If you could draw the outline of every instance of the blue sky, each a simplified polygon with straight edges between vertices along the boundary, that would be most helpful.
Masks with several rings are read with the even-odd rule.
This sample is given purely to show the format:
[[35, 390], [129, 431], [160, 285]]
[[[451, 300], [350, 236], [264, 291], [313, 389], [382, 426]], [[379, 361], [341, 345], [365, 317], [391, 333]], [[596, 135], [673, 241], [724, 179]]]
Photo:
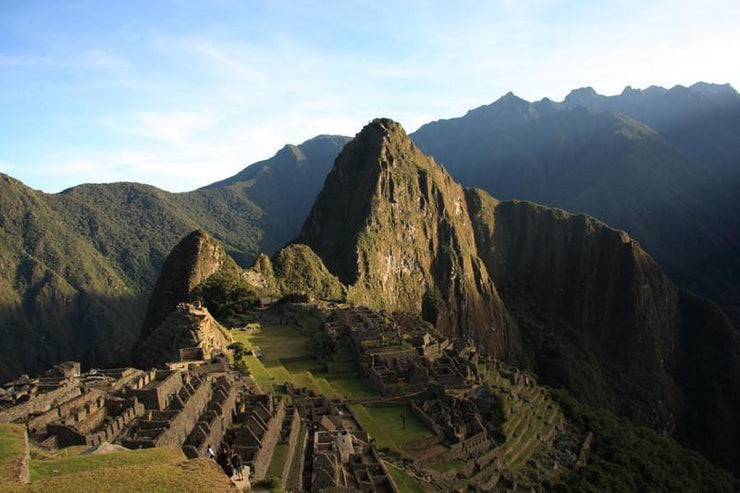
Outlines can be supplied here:
[[269, 157], [286, 143], [299, 143], [320, 133], [354, 135], [368, 120], [382, 115], [400, 121], [410, 133], [427, 121], [461, 115], [471, 108], [494, 101], [510, 90], [527, 99], [562, 99], [570, 89], [590, 85], [603, 94], [619, 93], [626, 86], [691, 84], [699, 80], [740, 86], [740, 1], [494, 1], [448, 2], [181, 0], [74, 1], [0, 0], [0, 171], [50, 193], [84, 182], [139, 181], [172, 191], [190, 190], [232, 175], [250, 163]]

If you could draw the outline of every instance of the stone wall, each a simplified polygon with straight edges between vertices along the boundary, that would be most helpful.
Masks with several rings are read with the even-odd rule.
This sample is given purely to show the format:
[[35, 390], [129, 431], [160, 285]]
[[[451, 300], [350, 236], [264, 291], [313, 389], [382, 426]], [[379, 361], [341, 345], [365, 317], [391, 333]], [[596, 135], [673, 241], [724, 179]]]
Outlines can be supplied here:
[[106, 406], [99, 410], [98, 413], [103, 412], [103, 418], [93, 427], [89, 425], [80, 427], [68, 424], [57, 423], [48, 425], [47, 430], [50, 435], [56, 436], [58, 447], [64, 447], [79, 445], [96, 446], [103, 442], [113, 442], [135, 419], [144, 414], [145, 407], [134, 398], [126, 400], [126, 406], [122, 409], [117, 409], [117, 405], [110, 406], [106, 400]]
[[61, 403], [79, 396], [82, 392], [79, 386], [70, 382], [54, 390], [36, 395], [28, 401], [3, 411], [0, 411], [0, 423], [5, 422], [12, 422], [24, 420], [31, 414], [36, 413], [44, 413], [48, 411], [53, 407]]
[[[105, 395], [102, 391], [96, 390], [91, 390], [81, 395], [81, 390], [77, 388], [77, 396], [72, 398], [41, 414], [29, 418], [27, 424], [28, 431], [33, 434], [45, 433], [49, 424], [61, 422], [71, 417], [79, 421], [84, 419], [90, 414], [94, 412], [104, 405]], [[103, 402], [98, 402], [101, 398]], [[80, 417], [75, 418], [76, 414]]]
[[121, 442], [125, 446], [129, 448], [148, 448], [158, 446], [170, 446], [180, 448], [183, 444], [199, 419], [212, 395], [212, 388], [211, 381], [206, 378], [193, 374], [187, 374], [185, 379], [178, 378], [181, 384], [179, 391], [172, 396], [170, 406], [163, 410], [147, 410], [144, 415], [135, 425]]
[[150, 377], [143, 379], [138, 385], [145, 382], [140, 388], [132, 387], [129, 391], [131, 395], [135, 397], [148, 409], [155, 409], [162, 410], [166, 408], [169, 402], [169, 397], [179, 391], [182, 385], [183, 372], [178, 371], [158, 370], [154, 372], [150, 372]]
[[220, 377], [213, 385], [213, 392], [212, 397], [198, 421], [183, 446], [183, 450], [186, 456], [191, 459], [204, 455], [207, 448], [210, 444], [218, 451], [227, 430], [232, 424], [236, 408], [237, 390], [235, 383], [226, 377]]

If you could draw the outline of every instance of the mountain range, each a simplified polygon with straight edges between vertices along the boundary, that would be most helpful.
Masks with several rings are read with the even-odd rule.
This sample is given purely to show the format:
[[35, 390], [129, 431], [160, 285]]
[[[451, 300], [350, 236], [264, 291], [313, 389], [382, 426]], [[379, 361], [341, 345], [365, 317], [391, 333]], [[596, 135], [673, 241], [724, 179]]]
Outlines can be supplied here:
[[[669, 433], [726, 467], [735, 467], [738, 447], [738, 332], [716, 304], [681, 289], [669, 280], [719, 300], [736, 321], [740, 274], [740, 218], [733, 201], [740, 184], [740, 98], [733, 88], [700, 83], [689, 88], [626, 90], [619, 96], [605, 98], [588, 89], [574, 90], [561, 104], [546, 100], [530, 103], [509, 94], [460, 118], [429, 123], [409, 136], [391, 120], [376, 120], [354, 138], [321, 135], [298, 146], [286, 146], [272, 158], [250, 166], [233, 177], [192, 192], [175, 194], [133, 183], [78, 186], [57, 194], [42, 194], [3, 174], [0, 182], [0, 288], [1, 378], [37, 371], [65, 358], [105, 366], [130, 361], [129, 352], [144, 326], [147, 302], [169, 251], [192, 230], [204, 230], [223, 245], [223, 251], [267, 292], [284, 293], [297, 290], [299, 273], [311, 272], [329, 291], [377, 308], [419, 312], [452, 335], [471, 337], [490, 354], [537, 371], [544, 382], [568, 388], [578, 398]], [[296, 237], [290, 250], [278, 250]]]
[[599, 408], [604, 408], [675, 437], [728, 469], [736, 466], [740, 430], [735, 418], [740, 412], [735, 397], [740, 391], [740, 335], [714, 303], [679, 289], [631, 236], [586, 215], [576, 215], [524, 201], [499, 201], [483, 190], [462, 187], [431, 158], [423, 154], [395, 121], [380, 118], [367, 125], [340, 153], [295, 242], [241, 272], [209, 235], [198, 231], [185, 238], [168, 257], [153, 296], [139, 348], [156, 343], [150, 334], [179, 301], [200, 301], [216, 314], [237, 290], [276, 297], [307, 292], [323, 299], [342, 299], [381, 310], [420, 315], [453, 340], [471, 339], [482, 352], [510, 364], [534, 370], [549, 386], [564, 387], [580, 401]]

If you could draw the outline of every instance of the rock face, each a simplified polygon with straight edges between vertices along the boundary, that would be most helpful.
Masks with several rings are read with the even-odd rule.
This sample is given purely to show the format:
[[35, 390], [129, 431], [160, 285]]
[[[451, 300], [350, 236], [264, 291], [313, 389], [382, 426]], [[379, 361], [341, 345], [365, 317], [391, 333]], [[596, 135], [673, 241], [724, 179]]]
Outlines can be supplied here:
[[732, 305], [730, 296], [738, 290], [740, 275], [740, 213], [735, 201], [740, 189], [740, 95], [731, 87], [700, 83], [690, 87], [652, 88], [641, 91], [627, 87], [621, 95], [605, 97], [586, 87], [570, 93], [561, 104], [545, 99], [531, 103], [509, 93], [493, 103], [469, 111], [465, 116], [428, 123], [410, 136], [423, 152], [433, 156], [463, 185], [481, 188], [499, 199], [522, 199], [590, 215], [631, 234], [679, 286]]
[[718, 307], [708, 300], [678, 290], [649, 255], [623, 231], [615, 230], [592, 218], [521, 201], [499, 202], [480, 190], [466, 190], [479, 251], [521, 333], [529, 360], [545, 384], [567, 387], [579, 400], [610, 409], [621, 415], [663, 431], [673, 432], [682, 443], [698, 450], [717, 463], [736, 471], [740, 432], [737, 421], [740, 410], [736, 397], [740, 392], [740, 336]]
[[306, 244], [322, 258], [328, 269], [347, 285], [349, 301], [391, 311], [422, 312], [449, 335], [470, 335], [495, 356], [512, 358], [518, 349], [509, 318], [485, 266], [478, 256], [463, 188], [452, 180], [448, 173], [416, 148], [399, 124], [387, 119], [379, 119], [370, 123], [342, 151], [316, 200], [297, 242]]
[[[500, 202], [481, 190], [463, 188], [452, 180], [445, 170], [416, 148], [398, 124], [388, 120], [373, 120], [339, 155], [297, 241], [308, 245], [321, 257], [329, 270], [348, 286], [347, 300], [379, 309], [419, 312], [449, 335], [473, 336], [479, 346], [510, 362], [523, 362], [535, 370], [547, 384], [566, 387], [578, 398], [666, 432], [672, 432], [716, 462], [734, 469], [740, 441], [735, 417], [740, 414], [736, 397], [740, 389], [740, 336], [719, 309], [709, 301], [680, 292], [651, 257], [623, 231], [615, 230], [595, 219], [521, 201]], [[721, 425], [709, 428], [705, 423], [719, 420]]]
[[482, 191], [469, 189], [468, 194], [479, 251], [500, 288], [504, 301], [516, 320], [532, 360], [545, 381], [551, 384], [566, 385], [588, 402], [610, 408], [639, 422], [665, 429], [671, 426], [672, 412], [679, 404], [677, 389], [668, 372], [676, 366], [679, 317], [678, 291], [653, 260], [626, 234], [585, 215], [572, 215], [560, 210], [520, 201], [498, 202]]
[[228, 331], [217, 322], [205, 308], [196, 304], [186, 303], [181, 303], [142, 341], [139, 352], [135, 356], [138, 365], [144, 368], [150, 368], [160, 366], [168, 362], [192, 359], [207, 359], [219, 353], [228, 354], [227, 347], [233, 341]]

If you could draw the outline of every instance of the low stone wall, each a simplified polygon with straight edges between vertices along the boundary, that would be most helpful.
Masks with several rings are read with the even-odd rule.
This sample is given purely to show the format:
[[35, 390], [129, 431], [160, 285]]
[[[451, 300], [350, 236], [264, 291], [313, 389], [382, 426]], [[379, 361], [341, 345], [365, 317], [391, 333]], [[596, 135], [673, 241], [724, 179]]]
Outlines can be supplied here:
[[28, 401], [21, 404], [0, 412], [0, 423], [7, 422], [12, 422], [24, 420], [31, 414], [36, 413], [44, 413], [61, 403], [68, 401], [82, 394], [80, 387], [73, 383], [69, 383], [54, 390], [37, 395]]
[[414, 401], [410, 401], [409, 405], [410, 405], [412, 411], [417, 417], [421, 421], [436, 434], [439, 436], [442, 434], [442, 430]]
[[[82, 394], [78, 387], [78, 392], [76, 396], [66, 401], [44, 413], [33, 417], [28, 420], [27, 424], [28, 431], [33, 434], [46, 433], [48, 425], [54, 423], [60, 423], [72, 417], [75, 421], [84, 421], [88, 416], [104, 406], [105, 393], [98, 390], [91, 390]], [[102, 403], [98, 401], [102, 399]]]

